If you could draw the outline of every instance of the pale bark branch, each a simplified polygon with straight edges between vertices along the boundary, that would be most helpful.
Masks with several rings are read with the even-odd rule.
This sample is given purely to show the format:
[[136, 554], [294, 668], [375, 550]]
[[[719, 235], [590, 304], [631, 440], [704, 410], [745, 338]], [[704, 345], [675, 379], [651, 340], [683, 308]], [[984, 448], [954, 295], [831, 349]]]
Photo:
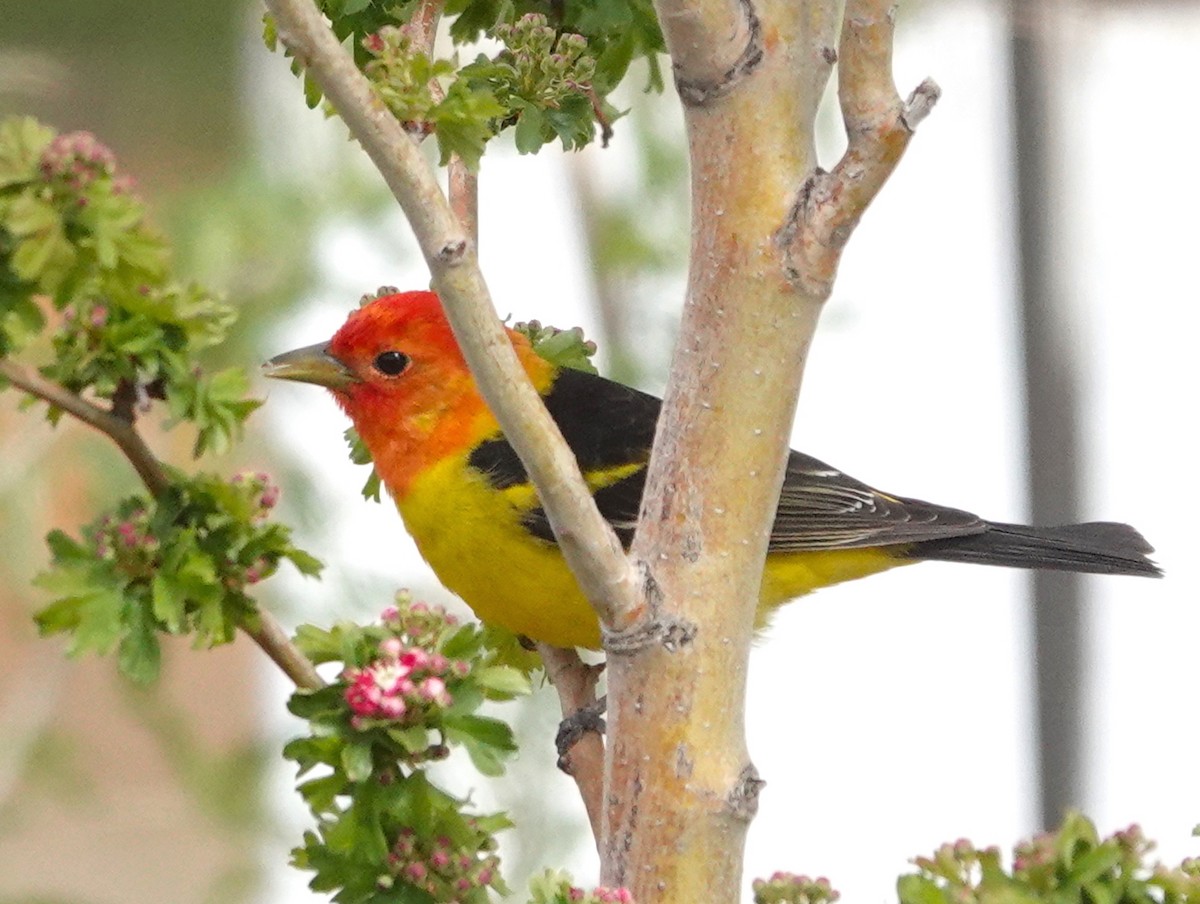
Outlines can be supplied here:
[[[102, 432], [115, 442], [125, 455], [152, 496], [159, 497], [170, 485], [170, 481], [159, 462], [130, 421], [113, 414], [35, 372], [8, 360], [0, 359], [0, 376], [28, 394], [43, 400]], [[324, 685], [311, 663], [294, 645], [282, 627], [270, 612], [259, 607], [256, 616], [257, 624], [240, 626], [299, 687], [316, 688]]]
[[424, 254], [453, 330], [484, 397], [531, 476], [562, 551], [586, 595], [604, 623], [620, 628], [640, 614], [637, 576], [624, 555], [618, 539], [598, 511], [573, 456], [522, 369], [491, 302], [468, 231], [459, 222], [415, 144], [380, 101], [310, 0], [265, 0], [276, 21], [279, 37], [308, 71], [376, 165], [403, 210]]
[[272, 660], [299, 689], [316, 690], [325, 686], [325, 682], [317, 672], [312, 662], [292, 642], [287, 633], [270, 612], [258, 607], [254, 623], [243, 625], [242, 629]]
[[762, 61], [763, 51], [761, 26], [752, 0], [709, 0], [699, 3], [682, 0], [660, 0], [657, 9], [664, 33], [668, 40], [677, 90], [682, 101], [688, 106], [702, 106], [726, 94]]
[[472, 242], [477, 250], [479, 245], [478, 202], [478, 174], [471, 171], [460, 157], [456, 154], [451, 157], [448, 167], [448, 194], [451, 207], [458, 221], [471, 237]]
[[[597, 846], [602, 842], [603, 790], [605, 744], [601, 733], [586, 730], [567, 751], [560, 751], [559, 766], [575, 781], [584, 804]], [[537, 647], [547, 675], [559, 696], [563, 718], [570, 718], [597, 703], [596, 688], [602, 667], [585, 664], [576, 652], [539, 643]]]
[[777, 237], [785, 253], [785, 271], [803, 293], [828, 298], [844, 246], [867, 208], [898, 164], [918, 123], [926, 117], [940, 96], [940, 89], [930, 78], [922, 82], [904, 103], [899, 98], [892, 73], [895, 6], [888, 0], [848, 0], [845, 8], [838, 57], [839, 101], [849, 143], [843, 156], [830, 173], [815, 172], [799, 192], [788, 221]]
[[[761, 783], [746, 751], [743, 723], [746, 666], [767, 543], [788, 449], [788, 434], [808, 347], [848, 236], [898, 160], [917, 122], [937, 95], [930, 82], [905, 105], [897, 97], [890, 73], [893, 22], [890, 5], [873, 0], [848, 0], [843, 14], [835, 0], [747, 0], [743, 3], [660, 0], [656, 4], [684, 98], [692, 173], [692, 244], [687, 300], [631, 555], [658, 592], [657, 620], [677, 629], [641, 646], [608, 644], [609, 750], [603, 882], [629, 885], [638, 901], [739, 900], [742, 847]], [[830, 174], [818, 170], [813, 137], [816, 110], [835, 60], [843, 65], [840, 96], [849, 139], [847, 153]], [[730, 64], [731, 49], [759, 45], [761, 58], [741, 69]], [[686, 95], [695, 83], [708, 86], [694, 98]]]

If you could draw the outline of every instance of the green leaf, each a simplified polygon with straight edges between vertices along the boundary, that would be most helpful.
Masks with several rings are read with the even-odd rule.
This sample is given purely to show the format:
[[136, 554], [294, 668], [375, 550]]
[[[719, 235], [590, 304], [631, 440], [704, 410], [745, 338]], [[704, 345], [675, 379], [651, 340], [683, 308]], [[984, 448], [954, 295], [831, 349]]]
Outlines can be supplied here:
[[514, 133], [515, 146], [520, 154], [535, 154], [545, 143], [544, 133], [547, 125], [541, 110], [536, 106], [523, 103]]
[[501, 665], [484, 668], [472, 672], [472, 678], [482, 687], [496, 693], [511, 696], [528, 695], [532, 690], [531, 683], [527, 675], [515, 668]]
[[374, 767], [371, 744], [367, 742], [356, 742], [348, 744], [343, 748], [341, 756], [341, 765], [348, 779], [353, 782], [364, 782], [371, 776]]
[[496, 776], [503, 773], [505, 757], [516, 749], [511, 728], [500, 720], [474, 715], [465, 715], [446, 720], [446, 736], [448, 740], [463, 744], [477, 769], [485, 775]]
[[127, 629], [119, 644], [118, 663], [121, 672], [136, 683], [147, 684], [157, 679], [161, 668], [161, 649], [155, 629], [155, 624], [146, 607], [138, 603], [128, 608], [125, 623]]
[[948, 891], [942, 889], [932, 880], [926, 877], [918, 875], [906, 875], [900, 877], [897, 882], [897, 892], [900, 904], [954, 904]]
[[389, 728], [387, 732], [388, 736], [398, 743], [409, 754], [421, 753], [429, 747], [429, 731], [423, 725], [414, 725], [403, 728]]
[[32, 117], [10, 117], [0, 120], [0, 189], [32, 180], [38, 176], [38, 166], [42, 153], [53, 139], [55, 132]]

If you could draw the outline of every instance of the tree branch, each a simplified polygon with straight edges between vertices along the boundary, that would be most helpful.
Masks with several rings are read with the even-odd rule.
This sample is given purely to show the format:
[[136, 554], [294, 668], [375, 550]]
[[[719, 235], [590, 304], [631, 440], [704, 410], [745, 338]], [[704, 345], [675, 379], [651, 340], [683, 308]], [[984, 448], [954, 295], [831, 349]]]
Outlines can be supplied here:
[[685, 106], [704, 106], [728, 93], [740, 79], [761, 63], [764, 54], [760, 21], [751, 0], [709, 0], [699, 3], [682, 0], [661, 0], [656, 6], [671, 55], [677, 90]]
[[620, 628], [634, 621], [641, 610], [637, 576], [624, 555], [620, 543], [598, 511], [573, 456], [524, 373], [492, 305], [469, 234], [450, 209], [434, 175], [403, 128], [378, 99], [371, 86], [327, 26], [311, 0], [265, 0], [276, 21], [279, 37], [308, 71], [376, 165], [406, 215], [424, 255], [458, 341], [482, 393], [531, 476], [563, 552], [588, 599], [606, 624]]
[[258, 607], [255, 622], [243, 625], [242, 629], [294, 683], [300, 689], [316, 690], [325, 686], [325, 682], [318, 674], [312, 662], [294, 645], [284, 629], [271, 613]]
[[804, 293], [828, 298], [845, 244], [866, 209], [897, 166], [918, 123], [928, 114], [940, 96], [940, 88], [930, 78], [922, 82], [904, 104], [895, 89], [892, 72], [895, 7], [889, 0], [848, 0], [845, 9], [839, 51], [839, 101], [848, 138], [848, 148], [831, 173], [816, 172], [800, 190], [788, 221], [778, 238], [785, 254], [787, 274]]
[[105, 410], [35, 372], [8, 360], [0, 360], [0, 375], [21, 390], [53, 405], [109, 436], [125, 454], [152, 496], [158, 497], [171, 484], [159, 462], [130, 421]]
[[458, 221], [469, 235], [474, 246], [478, 249], [479, 240], [478, 223], [478, 174], [471, 171], [458, 155], [454, 153], [449, 161], [448, 170], [448, 191], [450, 205]]
[[[937, 94], [930, 82], [905, 107], [891, 82], [892, 10], [878, 0], [848, 0], [843, 14], [835, 0], [656, 1], [683, 100], [692, 167], [692, 243], [687, 298], [631, 556], [659, 593], [655, 644], [608, 644], [609, 734], [604, 884], [629, 886], [638, 901], [738, 901], [742, 847], [761, 783], [748, 757], [742, 725], [747, 661], [766, 549], [788, 450], [788, 435], [807, 352], [846, 239], [898, 160], [917, 121]], [[849, 138], [847, 153], [830, 174], [818, 170], [813, 134], [816, 111], [834, 62], [840, 16], [841, 102]]]
[[[584, 803], [596, 844], [600, 846], [602, 838], [604, 758], [605, 746], [602, 735], [594, 731], [585, 731], [566, 752], [561, 752], [559, 767], [574, 779]], [[596, 687], [602, 667], [590, 666], [583, 662], [576, 652], [539, 643], [537, 647], [547, 675], [558, 694], [563, 718], [571, 718], [597, 702]]]
[[[109, 436], [125, 454], [151, 495], [158, 498], [170, 485], [170, 481], [159, 462], [130, 421], [113, 414], [35, 372], [6, 359], [0, 359], [0, 376], [28, 394], [45, 401]], [[299, 687], [314, 688], [324, 686], [312, 664], [292, 643], [282, 627], [270, 612], [258, 607], [256, 626], [245, 625], [241, 627]]]

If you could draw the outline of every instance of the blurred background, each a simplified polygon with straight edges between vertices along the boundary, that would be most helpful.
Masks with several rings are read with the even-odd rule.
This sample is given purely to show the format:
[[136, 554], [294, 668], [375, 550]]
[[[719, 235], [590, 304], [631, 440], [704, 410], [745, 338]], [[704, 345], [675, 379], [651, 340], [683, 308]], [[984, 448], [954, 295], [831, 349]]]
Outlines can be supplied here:
[[[846, 900], [887, 901], [909, 858], [959, 836], [1006, 847], [1076, 804], [1108, 831], [1139, 820], [1168, 860], [1197, 852], [1191, 829], [1200, 819], [1194, 680], [1200, 621], [1200, 534], [1188, 488], [1199, 445], [1191, 419], [1200, 373], [1193, 347], [1200, 320], [1195, 274], [1200, 134], [1200, 7], [1193, 3], [922, 0], [900, 10], [895, 70], [902, 94], [931, 74], [945, 94], [850, 245], [807, 369], [794, 443], [882, 489], [975, 510], [998, 520], [1090, 518], [1131, 521], [1156, 545], [1166, 580], [1035, 581], [1019, 573], [935, 563], [824, 591], [781, 612], [752, 659], [748, 736], [756, 764], [768, 783], [749, 841], [748, 877], [783, 869], [829, 877]], [[282, 710], [288, 686], [245, 640], [208, 654], [172, 647], [160, 685], [146, 692], [122, 684], [109, 661], [64, 661], [57, 643], [36, 640], [29, 615], [43, 600], [28, 582], [47, 560], [42, 538], [53, 525], [72, 529], [134, 486], [131, 472], [103, 440], [73, 422], [52, 429], [0, 392], [0, 871], [0, 902], [289, 902], [315, 899], [285, 860], [304, 828], [278, 748], [295, 729]], [[239, 0], [45, 0], [7, 6], [0, 31], [0, 114], [33, 113], [61, 130], [90, 129], [114, 149], [175, 245], [180, 274], [224, 292], [243, 312], [238, 336], [218, 353], [251, 369], [271, 354], [328, 337], [366, 290], [428, 284], [409, 230], [340, 124], [306, 108], [286, 64], [263, 49], [259, 6]], [[481, 177], [481, 257], [500, 314], [583, 328], [601, 345], [602, 371], [655, 392], [662, 387], [681, 299], [687, 246], [686, 159], [676, 101], [644, 94], [633, 76], [611, 149], [523, 158], [502, 143], [487, 154]], [[393, 508], [360, 499], [365, 471], [348, 463], [335, 405], [306, 386], [260, 386], [268, 400], [227, 468], [261, 467], [281, 481], [298, 542], [329, 565], [321, 584], [279, 573], [261, 595], [287, 625], [377, 614], [398, 586], [450, 603], [411, 548]], [[481, 805], [511, 807], [519, 826], [504, 851], [511, 884], [544, 865], [568, 865], [582, 885], [595, 881], [596, 860], [572, 784], [552, 768], [556, 700], [545, 688], [514, 717], [525, 740], [508, 782], [493, 790], [450, 762], [443, 780]], [[843, 143], [834, 106], [821, 120], [822, 161], [831, 166]], [[186, 461], [188, 439], [168, 433], [153, 440], [166, 457]]]

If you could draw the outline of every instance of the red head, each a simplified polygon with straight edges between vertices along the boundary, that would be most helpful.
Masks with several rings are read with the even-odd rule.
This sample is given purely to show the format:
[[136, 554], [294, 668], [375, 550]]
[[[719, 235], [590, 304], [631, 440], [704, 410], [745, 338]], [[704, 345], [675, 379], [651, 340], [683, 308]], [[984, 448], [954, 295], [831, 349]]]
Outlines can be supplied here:
[[[383, 296], [354, 311], [329, 341], [281, 355], [268, 362], [270, 376], [325, 385], [350, 417], [393, 495], [403, 495], [412, 478], [454, 452], [464, 451], [500, 429], [478, 392], [437, 296], [425, 290]], [[524, 363], [536, 380], [549, 366], [530, 351], [525, 337], [510, 333]]]

